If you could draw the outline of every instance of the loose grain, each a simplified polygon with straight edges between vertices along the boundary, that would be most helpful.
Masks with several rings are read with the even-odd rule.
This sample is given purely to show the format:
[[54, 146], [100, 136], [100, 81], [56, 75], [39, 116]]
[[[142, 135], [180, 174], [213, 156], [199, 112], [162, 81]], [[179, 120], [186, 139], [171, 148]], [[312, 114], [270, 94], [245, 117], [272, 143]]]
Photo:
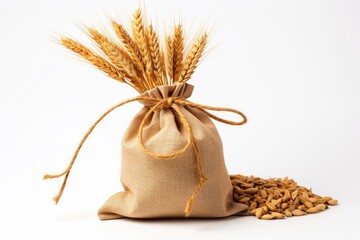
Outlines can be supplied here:
[[298, 185], [294, 180], [287, 177], [283, 179], [279, 178], [275, 178], [263, 179], [258, 177], [238, 175], [231, 175], [230, 178], [233, 186], [234, 194], [234, 201], [245, 204], [249, 206], [249, 214], [255, 216], [259, 219], [265, 220], [276, 219], [282, 219], [286, 217], [299, 216], [310, 214], [318, 213], [325, 210], [330, 206], [334, 206], [338, 204], [338, 201], [328, 196], [322, 197], [312, 192], [312, 190]]

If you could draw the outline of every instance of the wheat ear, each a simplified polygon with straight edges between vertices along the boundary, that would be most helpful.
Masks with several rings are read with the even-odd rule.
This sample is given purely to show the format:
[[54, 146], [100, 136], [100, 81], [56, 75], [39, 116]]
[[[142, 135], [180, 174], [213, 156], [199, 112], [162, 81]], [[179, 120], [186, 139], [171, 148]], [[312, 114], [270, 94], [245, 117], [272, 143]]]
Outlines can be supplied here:
[[173, 84], [173, 59], [174, 61], [173, 55], [174, 57], [173, 41], [171, 37], [172, 36], [168, 36], [166, 40], [167, 55], [167, 59], [166, 63], [167, 67], [168, 83], [169, 85]]
[[70, 50], [87, 60], [110, 77], [120, 82], [126, 83], [126, 82], [123, 75], [110, 63], [103, 58], [93, 53], [92, 51], [81, 44], [67, 37], [62, 36], [60, 39], [61, 44], [63, 45]]
[[146, 33], [144, 28], [142, 16], [141, 11], [139, 8], [133, 15], [132, 28], [135, 41], [140, 52], [142, 57], [142, 61], [145, 67], [147, 79], [147, 82], [150, 87], [155, 87], [155, 85], [153, 81], [152, 82], [153, 65], [151, 59]]
[[176, 82], [177, 81], [182, 70], [183, 53], [184, 47], [184, 42], [183, 31], [181, 25], [179, 24], [176, 28], [174, 34], [174, 43], [173, 47], [174, 51], [173, 62], [173, 66], [174, 82]]
[[141, 60], [142, 58], [141, 54], [136, 44], [126, 30], [125, 30], [123, 26], [114, 21], [112, 21], [112, 25], [115, 32], [117, 36], [120, 40], [122, 43], [124, 47], [130, 55], [131, 59], [136, 63], [141, 70], [143, 75], [145, 75], [145, 68]]
[[160, 58], [162, 73], [161, 72], [162, 76], [162, 85], [164, 85], [168, 84], [167, 80], [166, 69], [165, 58], [166, 54], [164, 53], [167, 51], [161, 48], [160, 51]]
[[163, 78], [162, 71], [162, 67], [160, 49], [159, 40], [157, 35], [152, 26], [150, 25], [147, 32], [148, 34], [148, 41], [149, 49], [151, 54], [154, 72], [155, 78], [156, 83], [157, 81], [157, 85], [161, 85], [163, 83], [162, 76]]
[[115, 43], [111, 41], [106, 37], [101, 34], [96, 30], [92, 28], [88, 28], [88, 32], [90, 36], [109, 59], [114, 66], [127, 78], [132, 82], [136, 83], [139, 79], [138, 73], [134, 64], [129, 59], [129, 57], [126, 52]]
[[204, 33], [192, 47], [186, 58], [181, 74], [180, 74], [178, 82], [185, 82], [189, 80], [194, 72], [201, 58], [206, 46], [207, 40], [207, 33]]

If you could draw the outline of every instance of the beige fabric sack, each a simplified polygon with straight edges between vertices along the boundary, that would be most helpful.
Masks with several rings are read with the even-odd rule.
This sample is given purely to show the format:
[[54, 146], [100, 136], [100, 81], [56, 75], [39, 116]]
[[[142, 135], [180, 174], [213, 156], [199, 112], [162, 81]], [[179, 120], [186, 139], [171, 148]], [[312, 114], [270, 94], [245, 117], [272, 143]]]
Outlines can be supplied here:
[[[121, 182], [125, 190], [115, 194], [108, 199], [98, 212], [99, 218], [105, 220], [125, 217], [138, 218], [184, 217], [186, 208], [190, 217], [223, 217], [241, 213], [247, 210], [247, 206], [233, 201], [233, 190], [225, 164], [221, 139], [214, 124], [205, 112], [194, 107], [178, 104], [174, 101], [165, 106], [160, 107], [150, 114], [142, 127], [141, 124], [154, 102], [143, 100], [144, 107], [133, 119], [123, 137], [122, 148]], [[174, 85], [168, 86], [159, 86], [142, 94], [143, 98], [170, 99], [186, 99], [191, 96], [194, 86], [184, 83]], [[156, 155], [170, 155], [179, 150], [183, 149], [189, 141], [189, 134], [181, 122], [181, 117], [172, 107], [176, 104], [192, 129], [193, 140], [196, 144], [201, 162], [202, 173], [208, 179], [203, 185], [199, 183], [200, 173], [193, 145], [177, 156], [163, 159], [152, 156], [141, 147], [138, 136], [139, 129], [142, 128], [142, 142], [148, 151]], [[192, 207], [187, 206], [191, 197]]]

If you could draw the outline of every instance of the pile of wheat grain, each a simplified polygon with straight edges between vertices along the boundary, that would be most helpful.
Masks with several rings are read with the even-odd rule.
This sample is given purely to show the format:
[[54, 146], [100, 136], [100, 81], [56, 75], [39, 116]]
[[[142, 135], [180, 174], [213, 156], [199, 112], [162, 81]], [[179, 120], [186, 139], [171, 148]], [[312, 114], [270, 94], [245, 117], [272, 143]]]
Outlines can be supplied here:
[[338, 205], [338, 201], [329, 197], [322, 197], [313, 193], [312, 190], [298, 185], [293, 179], [288, 179], [286, 176], [284, 179], [278, 178], [263, 179], [258, 177], [238, 175], [230, 175], [230, 177], [234, 191], [234, 201], [246, 204], [249, 208], [250, 215], [254, 215], [258, 218], [267, 220], [272, 219], [281, 219], [285, 217], [298, 216], [304, 216], [302, 215], [317, 213], [326, 209], [330, 206]]
[[184, 49], [185, 49], [183, 28], [181, 24], [175, 25], [173, 34], [166, 36], [166, 43], [161, 44], [159, 36], [152, 25], [145, 22], [140, 9], [134, 12], [131, 26], [132, 32], [127, 32], [124, 26], [113, 20], [111, 20], [113, 30], [117, 37], [116, 39], [109, 34], [102, 34], [98, 30], [89, 27], [85, 29], [87, 33], [101, 52], [97, 53], [84, 45], [68, 37], [62, 36], [60, 40], [61, 44], [82, 57], [105, 73], [110, 77], [120, 82], [126, 83], [134, 88], [141, 93], [161, 85], [170, 85], [176, 82], [185, 82], [190, 79], [203, 55], [207, 43], [208, 35], [204, 33], [194, 40], [185, 57]]

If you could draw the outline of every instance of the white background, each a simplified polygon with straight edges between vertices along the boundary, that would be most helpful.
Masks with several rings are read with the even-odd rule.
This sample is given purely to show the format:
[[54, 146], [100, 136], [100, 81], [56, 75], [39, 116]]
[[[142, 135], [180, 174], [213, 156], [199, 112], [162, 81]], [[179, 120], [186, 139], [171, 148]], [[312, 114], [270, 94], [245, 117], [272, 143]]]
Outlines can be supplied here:
[[271, 239], [288, 238], [292, 239], [342, 237], [359, 240], [359, 178], [358, 174], [360, 122], [360, 2], [347, 0], [271, 1], [267, 0], [235, 1], [162, 1], [158, 0], [144, 1], [148, 15], [162, 27], [182, 18], [187, 26], [196, 30], [196, 26], [205, 25], [213, 32], [211, 54], [200, 66], [190, 82], [195, 85], [192, 101], [210, 105], [237, 108], [249, 117], [249, 123], [240, 127], [217, 124], [225, 147], [225, 156], [229, 172], [250, 175], [294, 178], [300, 185], [311, 187], [316, 194], [333, 196], [340, 201], [340, 205], [320, 214], [277, 221], [260, 221], [252, 217], [234, 217], [216, 220], [132, 220], [98, 221], [96, 211], [110, 195], [120, 190], [120, 139], [132, 117], [141, 107], [137, 102], [118, 110], [100, 124], [84, 146], [74, 167], [62, 199], [56, 208], [51, 199], [58, 190], [61, 180], [42, 181], [43, 173], [58, 173], [66, 167], [80, 139], [95, 119], [110, 106], [136, 95], [135, 91], [108, 78], [75, 57], [54, 42], [57, 33], [65, 33], [80, 39], [83, 34], [76, 24], [104, 23], [104, 15], [119, 16], [125, 21], [138, 4], [130, 1], [82, 1], [0, 0], [0, 159], [1, 163], [0, 188], [0, 239], [107, 239], [194, 239], [223, 239], [227, 238], [258, 239]]

